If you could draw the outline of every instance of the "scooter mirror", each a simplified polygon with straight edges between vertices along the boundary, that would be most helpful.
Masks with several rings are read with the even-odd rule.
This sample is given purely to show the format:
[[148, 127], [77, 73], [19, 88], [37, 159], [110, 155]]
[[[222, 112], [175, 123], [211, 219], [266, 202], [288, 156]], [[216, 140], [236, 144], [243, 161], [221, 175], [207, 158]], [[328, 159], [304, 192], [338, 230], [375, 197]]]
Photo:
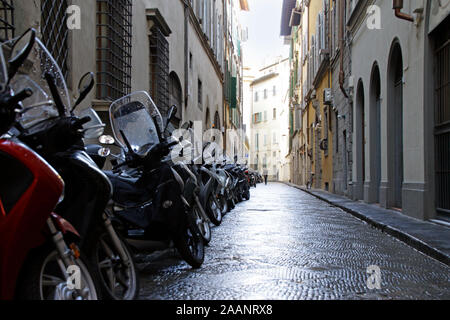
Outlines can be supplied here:
[[106, 135], [104, 135], [99, 138], [99, 142], [104, 145], [113, 145], [115, 144], [115, 140], [112, 136]]
[[164, 129], [164, 134], [167, 130], [169, 125], [176, 115], [178, 110], [176, 106], [175, 105], [171, 107], [168, 113], [167, 121], [166, 126]]
[[15, 76], [19, 69], [28, 57], [34, 45], [36, 37], [36, 31], [32, 28], [30, 28], [15, 42], [12, 48], [11, 53], [11, 57], [9, 60], [9, 70], [8, 75], [9, 81]]
[[92, 72], [88, 72], [81, 78], [78, 87], [78, 92], [79, 96], [72, 110], [72, 113], [76, 108], [76, 107], [80, 105], [82, 101], [83, 101], [93, 88], [95, 83], [94, 79], [94, 75]]

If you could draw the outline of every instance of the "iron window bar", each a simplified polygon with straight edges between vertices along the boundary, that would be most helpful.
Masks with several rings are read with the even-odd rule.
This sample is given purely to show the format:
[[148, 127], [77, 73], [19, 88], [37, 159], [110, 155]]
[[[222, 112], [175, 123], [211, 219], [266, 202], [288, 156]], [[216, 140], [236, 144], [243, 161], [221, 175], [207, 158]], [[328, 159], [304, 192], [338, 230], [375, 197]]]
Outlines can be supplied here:
[[97, 0], [97, 98], [104, 100], [115, 100], [130, 93], [131, 89], [131, 70], [132, 26], [132, 0]]
[[0, 0], [0, 40], [5, 41], [14, 38], [15, 29], [14, 24], [14, 11], [13, 0]]

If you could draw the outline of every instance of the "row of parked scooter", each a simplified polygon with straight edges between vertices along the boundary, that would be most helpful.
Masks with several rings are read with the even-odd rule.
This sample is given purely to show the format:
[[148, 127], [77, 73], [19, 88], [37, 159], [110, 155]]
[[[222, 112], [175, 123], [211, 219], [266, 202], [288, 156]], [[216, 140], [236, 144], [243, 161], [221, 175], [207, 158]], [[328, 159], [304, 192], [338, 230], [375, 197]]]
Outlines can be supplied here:
[[[133, 93], [112, 103], [110, 109], [110, 118], [114, 137], [103, 135], [105, 126], [93, 109], [77, 110], [94, 86], [94, 75], [88, 72], [80, 81], [78, 99], [74, 102], [69, 95], [66, 82], [60, 68], [45, 46], [36, 36], [36, 30], [31, 29], [19, 38], [2, 44], [0, 52], [0, 210], [0, 300], [20, 299], [43, 300], [92, 300], [101, 299], [128, 300], [137, 299], [139, 292], [139, 279], [134, 257], [135, 248], [130, 244], [136, 241], [161, 241], [174, 246], [184, 260], [194, 268], [200, 268], [204, 262], [205, 247], [212, 239], [211, 224], [219, 226], [224, 216], [240, 202], [250, 199], [250, 185], [256, 186], [256, 176], [243, 166], [224, 159], [204, 163], [189, 140], [192, 126], [189, 122], [181, 127], [188, 134], [177, 137], [172, 136], [170, 123], [177, 110], [173, 106], [164, 120], [147, 92]], [[98, 144], [85, 145], [86, 141], [98, 140]], [[192, 155], [189, 161], [183, 160], [188, 152]], [[120, 150], [113, 155], [111, 149]]]

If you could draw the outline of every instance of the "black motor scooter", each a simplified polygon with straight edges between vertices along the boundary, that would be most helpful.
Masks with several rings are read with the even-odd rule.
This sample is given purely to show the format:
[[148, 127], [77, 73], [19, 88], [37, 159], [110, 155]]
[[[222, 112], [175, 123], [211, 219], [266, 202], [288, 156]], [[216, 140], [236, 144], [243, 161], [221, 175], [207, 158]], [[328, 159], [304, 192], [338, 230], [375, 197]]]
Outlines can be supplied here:
[[[136, 92], [114, 102], [110, 108], [110, 117], [116, 143], [123, 149], [123, 158], [119, 163], [114, 161], [113, 172], [105, 172], [113, 184], [113, 201], [111, 208], [117, 227], [125, 238], [133, 240], [150, 241], [173, 241], [183, 259], [194, 268], [200, 268], [204, 260], [204, 242], [196, 224], [197, 220], [194, 209], [184, 195], [187, 187], [185, 182], [167, 158], [171, 150], [179, 141], [170, 142], [163, 134], [167, 129], [167, 125], [163, 126], [162, 118], [156, 106], [147, 92]], [[176, 114], [176, 108], [172, 108], [166, 123], [170, 123], [171, 119]]]

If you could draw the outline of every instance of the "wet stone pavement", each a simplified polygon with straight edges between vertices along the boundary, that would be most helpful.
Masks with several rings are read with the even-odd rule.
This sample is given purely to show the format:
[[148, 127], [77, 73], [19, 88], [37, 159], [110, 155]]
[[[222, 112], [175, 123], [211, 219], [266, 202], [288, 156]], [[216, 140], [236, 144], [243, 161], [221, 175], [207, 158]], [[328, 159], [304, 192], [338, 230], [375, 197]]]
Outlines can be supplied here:
[[[450, 268], [355, 218], [349, 214], [297, 189], [281, 184], [270, 184], [269, 186], [259, 185], [257, 189], [252, 189], [252, 199], [241, 204], [226, 216], [222, 225], [213, 230], [213, 239], [206, 251], [205, 265], [199, 270], [194, 270], [175, 256], [155, 262], [140, 264], [141, 278], [141, 299], [162, 300], [256, 300], [343, 299], [450, 299]], [[367, 268], [372, 265], [380, 266], [381, 272], [381, 289], [370, 290], [367, 285], [368, 277]]]

